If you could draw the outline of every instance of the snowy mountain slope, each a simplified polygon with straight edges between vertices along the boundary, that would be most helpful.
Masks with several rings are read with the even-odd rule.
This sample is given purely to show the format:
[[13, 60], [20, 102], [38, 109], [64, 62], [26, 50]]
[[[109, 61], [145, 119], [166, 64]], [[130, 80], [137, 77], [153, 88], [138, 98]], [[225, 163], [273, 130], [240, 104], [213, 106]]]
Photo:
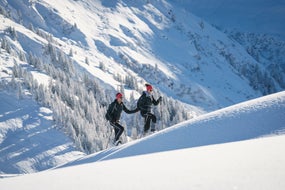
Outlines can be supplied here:
[[284, 40], [285, 38], [285, 30], [284, 26], [285, 12], [285, 2], [281, 0], [274, 0], [270, 1], [266, 0], [246, 0], [230, 1], [220, 0], [216, 1], [206, 0], [170, 0], [170, 2], [174, 2], [178, 4], [187, 10], [200, 17], [204, 19], [208, 22], [217, 26], [224, 29], [236, 30], [240, 32], [248, 32], [260, 34], [272, 34], [278, 36]]
[[[158, 125], [159, 130], [209, 111], [214, 110], [266, 94], [283, 90], [282, 81], [277, 80], [267, 72], [267, 68], [263, 65], [242, 46], [222, 32], [190, 13], [181, 9], [177, 4], [162, 0], [140, 1], [132, 1], [128, 0], [116, 1], [83, 0], [79, 1], [65, 0], [60, 1], [52, 0], [31, 1], [25, 0], [2, 0], [0, 4], [0, 17], [1, 59], [0, 68], [1, 83], [5, 84], [5, 89], [14, 79], [19, 82], [16, 88], [18, 92], [29, 90], [33, 97], [52, 110], [55, 121], [74, 141], [78, 149], [88, 153], [98, 151], [106, 147], [111, 131], [103, 117], [107, 103], [111, 102], [116, 91], [122, 91], [126, 97], [126, 104], [131, 107], [135, 104], [135, 100], [144, 88], [144, 83], [148, 82], [154, 84], [156, 96], [163, 95], [163, 104], [154, 110], [159, 119]], [[126, 135], [136, 138], [142, 126], [142, 121], [138, 115], [128, 117], [123, 115], [123, 123], [133, 127], [128, 129]], [[32, 74], [33, 79], [28, 75], [15, 76], [15, 65]], [[282, 72], [272, 69], [277, 73], [283, 78]], [[44, 84], [40, 87], [37, 83]]]
[[204, 19], [211, 24], [226, 32], [230, 38], [241, 44], [254, 59], [265, 67], [267, 71], [280, 85], [282, 90], [284, 89], [285, 79], [284, 70], [285, 72], [285, 42], [284, 44], [285, 35], [284, 31], [285, 5], [284, 1], [276, 0], [272, 1], [262, 0], [240, 0], [232, 2], [223, 0], [217, 1], [202, 0], [200, 1], [193, 0], [189, 1], [179, 0], [171, 0], [171, 2], [176, 3], [188, 11]]
[[84, 155], [82, 152], [76, 151], [72, 141], [66, 137], [63, 133], [54, 128], [53, 123], [52, 113], [50, 109], [40, 106], [34, 101], [31, 98], [23, 97], [20, 100], [11, 93], [5, 93], [1, 92], [0, 95], [0, 152], [0, 174], [9, 174], [30, 173], [40, 171], [68, 162]]
[[[174, 4], [170, 4], [163, 1], [148, 3], [132, 3], [128, 1], [124, 1], [117, 3], [100, 3], [100, 1], [68, 1], [59, 3], [58, 1], [49, 1], [14, 3], [7, 1], [12, 13], [12, 17], [16, 20], [20, 19], [16, 10], [25, 16], [21, 17], [23, 25], [27, 27], [33, 24], [33, 28], [39, 27], [53, 35], [57, 45], [68, 54], [72, 49], [73, 53], [73, 61], [95, 76], [116, 88], [121, 83], [113, 80], [105, 80], [115, 75], [125, 76], [129, 75], [135, 77], [141, 89], [142, 83], [139, 81], [147, 81], [157, 86], [162, 92], [182, 101], [188, 103], [200, 106], [207, 110], [226, 106], [255, 97], [260, 96], [259, 92], [252, 90], [247, 81], [228, 63], [227, 56], [231, 56], [239, 65], [257, 63], [249, 56], [245, 50], [226, 36], [198, 18], [187, 12], [183, 12]], [[32, 20], [34, 14], [27, 14], [27, 10], [31, 9], [42, 22]], [[103, 72], [98, 68], [100, 62], [104, 64], [109, 73]], [[85, 62], [86, 56], [89, 61], [89, 67]], [[35, 54], [42, 54], [36, 50]], [[21, 43], [22, 47], [28, 45]]]
[[96, 154], [88, 156], [68, 165], [75, 165], [92, 162], [99, 160], [106, 160], [116, 158], [161, 152], [179, 149], [225, 143], [245, 140], [285, 133], [285, 128], [284, 124], [285, 118], [284, 116], [285, 112], [285, 91], [279, 93], [252, 100], [209, 113], [187, 121], [178, 124], [141, 140], [135, 141], [111, 150], [107, 150]]
[[18, 177], [1, 179], [0, 186], [6, 189], [43, 189], [76, 189], [80, 188], [89, 189], [163, 189], [210, 189], [214, 188], [221, 189], [274, 189], [279, 190], [284, 189], [285, 155], [284, 151], [285, 135], [284, 119], [285, 107], [285, 91], [279, 93], [229, 107], [185, 122], [140, 140], [88, 156], [61, 168]]

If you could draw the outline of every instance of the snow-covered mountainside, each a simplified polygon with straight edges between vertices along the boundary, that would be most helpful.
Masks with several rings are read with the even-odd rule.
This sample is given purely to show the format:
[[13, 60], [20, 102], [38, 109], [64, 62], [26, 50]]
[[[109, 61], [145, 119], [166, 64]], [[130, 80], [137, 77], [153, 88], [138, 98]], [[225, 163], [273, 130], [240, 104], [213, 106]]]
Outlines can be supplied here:
[[47, 169], [68, 162], [84, 155], [82, 152], [76, 151], [73, 142], [58, 130], [56, 130], [52, 120], [52, 111], [47, 108], [39, 106], [34, 100], [27, 98], [22, 98], [18, 100], [12, 93], [6, 93], [0, 92], [0, 152], [0, 174], [5, 174], [30, 173]]
[[[153, 110], [158, 119], [157, 129], [161, 130], [183, 121], [193, 118], [205, 113], [264, 95], [284, 90], [285, 86], [285, 46], [283, 42], [269, 36], [264, 37], [229, 31], [220, 30], [183, 8], [181, 2], [161, 0], [146, 0], [142, 1], [122, 0], [110, 0], [106, 1], [94, 0], [16, 0], [2, 0], [0, 4], [0, 36], [1, 44], [0, 55], [1, 59], [0, 68], [0, 89], [9, 93], [14, 93], [15, 102], [20, 101], [16, 98], [33, 99], [43, 107], [50, 109], [53, 120], [47, 126], [54, 126], [69, 136], [73, 141], [78, 150], [91, 153], [104, 149], [109, 146], [112, 133], [112, 129], [107, 123], [104, 117], [108, 105], [114, 98], [115, 92], [120, 91], [124, 94], [126, 105], [130, 108], [134, 108], [138, 97], [144, 89], [144, 83], [151, 83], [154, 87], [154, 97], [163, 96], [163, 102]], [[129, 139], [137, 139], [142, 131], [143, 119], [138, 113], [133, 115], [123, 115], [122, 124], [127, 127], [123, 137], [124, 143]], [[9, 137], [3, 132], [3, 141]], [[3, 109], [0, 115], [9, 114]], [[10, 144], [19, 143], [15, 138]], [[12, 110], [16, 111], [18, 107], [14, 104]], [[36, 171], [45, 167], [34, 167]], [[23, 129], [29, 125], [23, 122]], [[3, 124], [7, 125], [7, 120], [2, 120]]]
[[[261, 95], [260, 93], [271, 93], [275, 90], [280, 90], [280, 86], [274, 80], [270, 81], [261, 76], [247, 80], [243, 78], [257, 71], [264, 75], [268, 74], [260, 67], [257, 61], [250, 56], [244, 48], [221, 32], [212, 27], [202, 20], [172, 4], [162, 1], [155, 1], [135, 3], [131, 1], [102, 1], [60, 1], [8, 1], [2, 3], [3, 11], [10, 10], [5, 14], [15, 21], [21, 24], [16, 26], [8, 20], [2, 27], [2, 31], [12, 26], [18, 36], [9, 35], [19, 44], [15, 51], [23, 51], [26, 55], [30, 53], [40, 57], [44, 57], [45, 49], [39, 50], [48, 42], [68, 55], [72, 54], [71, 58], [75, 65], [82, 67], [95, 76], [115, 88], [121, 83], [125, 83], [125, 76], [135, 77], [135, 83], [139, 83], [138, 89], [134, 89], [133, 85], [129, 85], [132, 90], [140, 90], [144, 81], [150, 82], [162, 92], [184, 102], [200, 106], [204, 109], [211, 110]], [[46, 34], [47, 39], [39, 40], [41, 31]], [[120, 75], [114, 80], [112, 76]], [[262, 80], [264, 85], [258, 86]], [[26, 31], [18, 31], [23, 29], [23, 25]], [[35, 36], [39, 36], [36, 41]]]
[[170, 0], [170, 2], [176, 3], [185, 9], [200, 17], [204, 19], [208, 22], [220, 28], [232, 30], [237, 30], [240, 32], [246, 32], [260, 34], [268, 34], [274, 35], [285, 40], [285, 28], [284, 24], [285, 12], [285, 2], [282, 0], [274, 0], [270, 1], [266, 0], [238, 0], [234, 1], [218, 0], [214, 1], [210, 0]]
[[1, 188], [12, 190], [23, 189], [32, 190], [41, 189], [45, 190], [62, 189], [74, 190], [79, 188], [88, 190], [95, 189], [134, 189], [138, 190], [153, 189], [219, 189], [223, 190], [234, 189], [270, 189], [281, 190], [285, 188], [285, 155], [284, 151], [285, 135], [285, 92], [282, 92], [225, 108], [196, 118], [174, 126], [142, 139], [87, 156], [56, 169], [12, 178], [0, 179]]

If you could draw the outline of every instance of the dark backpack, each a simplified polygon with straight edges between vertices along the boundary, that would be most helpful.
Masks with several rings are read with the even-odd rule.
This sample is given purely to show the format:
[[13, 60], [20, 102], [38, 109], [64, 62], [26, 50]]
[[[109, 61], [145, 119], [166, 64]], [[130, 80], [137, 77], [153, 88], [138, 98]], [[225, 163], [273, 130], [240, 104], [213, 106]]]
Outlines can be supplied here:
[[141, 103], [143, 98], [143, 95], [141, 96], [140, 97], [137, 101], [137, 108], [140, 110], [141, 109], [140, 106]]
[[[105, 115], [106, 120], [110, 121], [112, 119], [111, 116], [114, 111], [115, 107], [115, 104], [114, 106], [113, 103], [112, 103], [110, 104], [109, 105], [107, 111]], [[113, 108], [111, 106], [113, 105]]]

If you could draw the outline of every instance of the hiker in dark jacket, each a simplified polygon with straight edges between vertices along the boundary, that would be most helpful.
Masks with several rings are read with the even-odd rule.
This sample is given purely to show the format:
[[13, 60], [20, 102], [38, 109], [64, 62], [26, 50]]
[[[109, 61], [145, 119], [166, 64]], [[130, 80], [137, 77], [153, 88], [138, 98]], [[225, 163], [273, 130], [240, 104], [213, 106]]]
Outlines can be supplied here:
[[153, 105], [158, 105], [162, 98], [163, 97], [159, 97], [158, 100], [155, 100], [152, 94], [153, 90], [152, 86], [148, 84], [146, 84], [146, 89], [141, 96], [138, 101], [137, 106], [140, 111], [141, 115], [143, 116], [145, 120], [144, 129], [144, 134], [146, 134], [150, 128], [151, 121], [152, 121], [152, 125], [151, 130], [153, 133], [156, 129], [155, 130], [156, 117], [152, 112], [151, 114], [152, 106]]
[[115, 138], [113, 143], [116, 145], [120, 144], [121, 142], [119, 139], [122, 134], [124, 130], [124, 128], [119, 122], [121, 115], [122, 111], [126, 112], [126, 113], [130, 114], [140, 111], [136, 108], [135, 110], [129, 110], [124, 104], [122, 98], [123, 100], [123, 96], [120, 92], [116, 94], [116, 98], [109, 106], [106, 114], [106, 118], [110, 123], [113, 127], [115, 132]]

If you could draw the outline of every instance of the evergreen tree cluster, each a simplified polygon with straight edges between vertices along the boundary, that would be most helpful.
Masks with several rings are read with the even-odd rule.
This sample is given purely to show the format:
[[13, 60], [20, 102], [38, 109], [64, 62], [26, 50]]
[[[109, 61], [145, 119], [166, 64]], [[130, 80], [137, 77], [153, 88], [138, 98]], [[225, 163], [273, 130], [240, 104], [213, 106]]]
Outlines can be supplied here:
[[[61, 70], [56, 68], [51, 64], [42, 64], [43, 69], [51, 78], [47, 87], [43, 84], [39, 84], [36, 78], [34, 78], [32, 74], [15, 63], [13, 70], [13, 79], [8, 85], [18, 89], [19, 94], [24, 91], [21, 89], [28, 89], [36, 101], [37, 101], [44, 106], [49, 107], [53, 112], [53, 118], [58, 127], [62, 126], [61, 128], [67, 135], [73, 139], [78, 149], [87, 153], [95, 152], [104, 149], [107, 145], [111, 131], [104, 118], [104, 114], [106, 110], [106, 96], [102, 94], [102, 91], [94, 80], [93, 82], [88, 76], [77, 76], [77, 79], [73, 79], [66, 75], [66, 73]], [[34, 58], [38, 62], [30, 62], [31, 64], [35, 63], [39, 66], [38, 59]]]

